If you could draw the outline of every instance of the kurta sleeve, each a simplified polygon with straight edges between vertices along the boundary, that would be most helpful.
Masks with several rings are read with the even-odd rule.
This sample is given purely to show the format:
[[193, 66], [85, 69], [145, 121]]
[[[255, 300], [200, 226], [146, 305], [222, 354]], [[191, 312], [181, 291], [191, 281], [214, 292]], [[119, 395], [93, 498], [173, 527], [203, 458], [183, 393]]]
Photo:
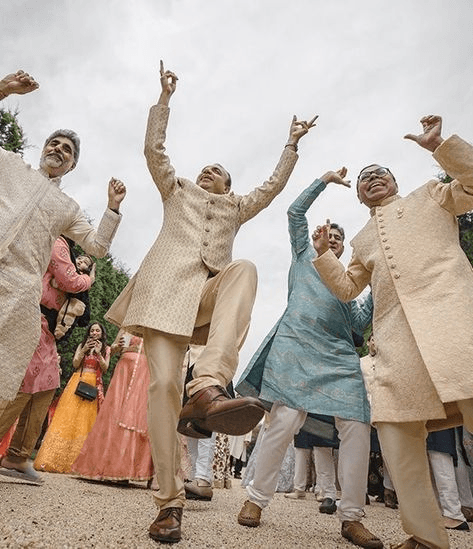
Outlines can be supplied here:
[[175, 175], [175, 171], [171, 164], [166, 152], [164, 145], [166, 137], [166, 130], [170, 111], [168, 107], [159, 104], [151, 107], [149, 115], [145, 139], [145, 145], [144, 152], [148, 168], [153, 179], [164, 201], [173, 193], [177, 183], [177, 179]]
[[355, 300], [351, 302], [351, 310], [352, 326], [354, 331], [358, 334], [362, 334], [372, 321], [373, 309], [373, 303], [371, 291], [367, 296], [362, 303], [359, 303]]
[[356, 257], [356, 251], [354, 254], [346, 271], [343, 265], [331, 250], [328, 251], [313, 260], [313, 264], [324, 283], [336, 297], [342, 301], [347, 302], [352, 300], [358, 296], [369, 283], [371, 278], [371, 274]]
[[85, 274], [81, 274], [77, 273], [75, 265], [71, 262], [69, 248], [66, 242], [60, 238], [56, 240], [52, 251], [51, 260], [48, 269], [53, 276], [59, 289], [65, 292], [76, 293], [87, 291], [91, 286], [91, 280], [89, 276]]
[[295, 166], [298, 156], [295, 152], [286, 146], [271, 177], [260, 186], [256, 188], [248, 194], [241, 197], [240, 206], [240, 217], [239, 222], [242, 224], [248, 221], [269, 205], [272, 201], [284, 188]]
[[438, 182], [430, 184], [430, 192], [432, 197], [443, 207], [454, 215], [461, 215], [473, 209], [473, 146], [466, 142], [455, 134], [444, 141], [434, 152], [433, 156], [445, 171], [454, 180], [447, 184]]
[[73, 240], [83, 248], [85, 252], [96, 257], [104, 257], [108, 251], [119, 225], [122, 216], [107, 208], [104, 213], [98, 228], [95, 230], [78, 207], [78, 211], [74, 220], [64, 234]]
[[307, 219], [305, 214], [318, 196], [326, 187], [326, 184], [317, 178], [312, 184], [299, 195], [289, 208], [287, 214], [288, 214], [289, 232], [293, 257], [297, 257], [306, 250], [310, 243], [308, 225]]

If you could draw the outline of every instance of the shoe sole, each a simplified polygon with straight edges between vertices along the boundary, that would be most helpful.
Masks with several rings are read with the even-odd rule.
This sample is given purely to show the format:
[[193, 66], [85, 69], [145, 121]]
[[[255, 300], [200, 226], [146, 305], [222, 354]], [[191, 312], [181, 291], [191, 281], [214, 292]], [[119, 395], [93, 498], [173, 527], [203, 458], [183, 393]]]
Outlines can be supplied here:
[[319, 507], [319, 512], [324, 514], [328, 514], [330, 515], [334, 514], [337, 510], [337, 508], [333, 509], [332, 508], [328, 509], [320, 509]]
[[2, 467], [0, 470], [1, 475], [9, 477], [14, 478], [28, 482], [28, 483], [40, 486], [45, 482], [41, 479], [35, 479], [30, 476], [26, 473], [21, 472], [16, 470], [12, 470]]
[[150, 537], [154, 540], [163, 543], [176, 543], [181, 541], [181, 537], [177, 538], [173, 538], [161, 536], [156, 535], [149, 532], [149, 537]]
[[253, 520], [249, 519], [243, 519], [239, 517], [238, 518], [238, 523], [241, 525], [249, 527], [257, 527], [261, 524], [259, 523], [261, 522]]
[[194, 421], [189, 419], [180, 419], [178, 423], [177, 431], [181, 434], [192, 438], [203, 439], [212, 437], [212, 432], [202, 428]]
[[240, 408], [225, 411], [217, 414], [209, 415], [203, 422], [195, 421], [199, 427], [203, 429], [222, 433], [235, 436], [244, 435], [253, 429], [261, 420], [264, 415], [265, 411], [264, 407], [257, 402], [254, 404], [248, 404]]

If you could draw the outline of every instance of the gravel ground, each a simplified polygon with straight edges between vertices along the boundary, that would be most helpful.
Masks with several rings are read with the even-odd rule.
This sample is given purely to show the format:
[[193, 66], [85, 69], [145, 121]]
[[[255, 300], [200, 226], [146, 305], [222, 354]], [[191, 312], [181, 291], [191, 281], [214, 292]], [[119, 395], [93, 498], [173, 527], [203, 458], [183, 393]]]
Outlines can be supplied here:
[[[148, 527], [157, 514], [150, 491], [142, 483], [124, 487], [79, 480], [66, 475], [44, 473], [45, 483], [40, 487], [26, 484], [0, 475], [0, 548], [66, 549], [75, 548], [155, 548], [161, 545], [148, 538]], [[334, 516], [319, 514], [314, 496], [310, 493], [305, 500], [290, 500], [277, 493], [269, 508], [263, 512], [261, 527], [247, 528], [237, 524], [236, 516], [247, 494], [235, 479], [231, 490], [217, 489], [211, 502], [189, 501], [184, 512], [182, 541], [170, 547], [195, 549], [212, 548], [285, 548], [351, 549], [355, 547], [341, 537], [338, 519]], [[386, 548], [406, 537], [401, 530], [397, 511], [385, 508], [383, 504], [373, 502], [366, 509], [365, 525], [383, 540]], [[451, 549], [473, 549], [473, 532], [449, 532]]]

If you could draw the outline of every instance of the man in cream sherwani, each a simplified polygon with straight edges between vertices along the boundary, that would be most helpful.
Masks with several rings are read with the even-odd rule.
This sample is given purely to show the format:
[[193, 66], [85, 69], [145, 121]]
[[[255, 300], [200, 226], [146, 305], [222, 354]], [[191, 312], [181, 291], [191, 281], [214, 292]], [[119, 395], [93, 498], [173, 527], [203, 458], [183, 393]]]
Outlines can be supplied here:
[[455, 135], [444, 141], [441, 136], [441, 117], [427, 116], [422, 119], [423, 134], [405, 136], [431, 152], [447, 174], [454, 179], [450, 184], [433, 179], [404, 198], [397, 195], [397, 183], [389, 170], [374, 163], [364, 168], [358, 178], [359, 199], [370, 208], [371, 219], [352, 241], [353, 256], [346, 270], [328, 248], [326, 227], [319, 227], [313, 234], [314, 246], [319, 254], [313, 263], [329, 289], [341, 300], [348, 301], [357, 296], [367, 284], [371, 284], [374, 303], [373, 331], [378, 349], [371, 396], [372, 422], [376, 424], [381, 445], [399, 501], [403, 529], [413, 537], [394, 547], [401, 549], [426, 548], [447, 549], [449, 543], [432, 487], [426, 450], [426, 432], [464, 423], [469, 431], [473, 429], [473, 377], [470, 372], [473, 348], [473, 270], [459, 244], [457, 216], [473, 209], [473, 147]]
[[[293, 117], [288, 142], [273, 175], [261, 186], [244, 196], [232, 194], [230, 175], [220, 164], [206, 165], [195, 182], [176, 176], [164, 148], [169, 110], [169, 99], [176, 89], [177, 78], [173, 72], [165, 71], [161, 62], [161, 94], [157, 105], [151, 108], [145, 142], [145, 154], [149, 170], [162, 197], [164, 210], [163, 223], [159, 236], [145, 258], [138, 271], [107, 314], [108, 319], [143, 337], [151, 376], [148, 412], [150, 436], [159, 489], [155, 499], [160, 512], [150, 529], [150, 536], [159, 541], [176, 542], [181, 538], [180, 528], [185, 497], [183, 482], [179, 477], [179, 447], [176, 429], [179, 424], [179, 432], [193, 437], [209, 437], [213, 430], [235, 435], [250, 431], [261, 419], [264, 409], [256, 398], [229, 399], [224, 389], [232, 379], [237, 366], [239, 350], [245, 340], [255, 297], [257, 280], [255, 265], [245, 260], [232, 261], [233, 241], [240, 227], [267, 206], [284, 187], [298, 158], [296, 152], [298, 140], [314, 125], [315, 118], [308, 122], [299, 122]], [[186, 386], [189, 399], [181, 413], [181, 371], [184, 355], [190, 341], [207, 345], [194, 366], [194, 379]]]
[[[9, 152], [0, 147], [0, 304], [0, 413], [6, 402], [15, 398], [40, 337], [41, 327], [40, 303], [42, 292], [42, 278], [48, 266], [55, 241], [62, 233], [76, 241], [86, 252], [102, 258], [108, 250], [121, 218], [118, 210], [126, 192], [124, 184], [116, 179], [110, 180], [108, 192], [108, 205], [97, 231], [90, 225], [77, 203], [60, 189], [61, 177], [73, 169], [78, 161], [80, 142], [78, 136], [70, 130], [57, 130], [46, 140], [42, 153], [39, 170], [35, 170], [22, 159], [21, 155]], [[12, 94], [25, 94], [38, 88], [37, 82], [27, 73], [20, 71], [0, 79], [0, 100]]]

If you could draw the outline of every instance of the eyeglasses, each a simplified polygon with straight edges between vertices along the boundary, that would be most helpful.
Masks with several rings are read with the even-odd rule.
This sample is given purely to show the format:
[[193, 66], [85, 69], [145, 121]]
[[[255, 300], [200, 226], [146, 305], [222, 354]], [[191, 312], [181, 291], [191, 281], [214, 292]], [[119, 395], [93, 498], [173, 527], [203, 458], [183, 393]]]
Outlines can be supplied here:
[[373, 174], [375, 174], [379, 176], [384, 176], [389, 173], [389, 169], [382, 167], [380, 167], [375, 170], [362, 172], [358, 177], [358, 181], [362, 181], [366, 180]]

